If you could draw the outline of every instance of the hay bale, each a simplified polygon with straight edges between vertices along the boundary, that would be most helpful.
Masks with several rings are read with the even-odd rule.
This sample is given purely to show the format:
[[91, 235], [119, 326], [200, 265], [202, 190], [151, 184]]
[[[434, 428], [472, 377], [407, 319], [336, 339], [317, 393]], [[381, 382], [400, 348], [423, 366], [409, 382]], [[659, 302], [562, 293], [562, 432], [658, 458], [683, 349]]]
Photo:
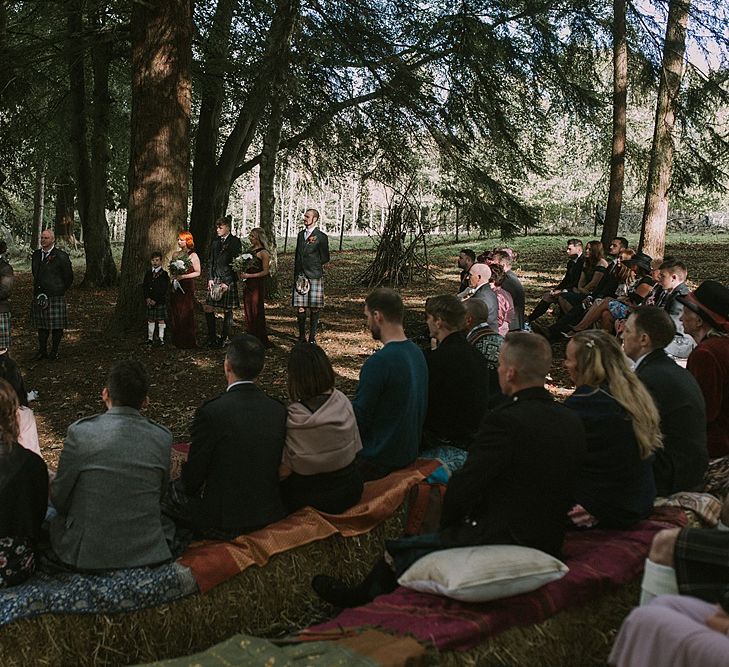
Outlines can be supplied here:
[[640, 591], [640, 579], [610, 593], [577, 607], [566, 610], [537, 625], [515, 628], [500, 634], [476, 648], [465, 652], [441, 652], [434, 650], [429, 651], [429, 664], [445, 667], [587, 667], [591, 665], [605, 665], [614, 639], [625, 617], [638, 602]]
[[382, 553], [385, 539], [400, 537], [403, 532], [405, 509], [404, 504], [395, 515], [370, 532], [359, 536], [346, 538], [338, 535], [273, 556], [264, 568], [253, 566], [205, 594], [193, 596], [155, 608], [123, 614], [107, 615], [46, 615], [33, 619], [19, 621], [0, 628], [0, 664], [4, 667], [24, 667], [28, 665], [63, 667], [102, 665], [127, 665], [186, 655], [204, 650], [237, 632], [269, 637], [286, 633], [324, 619], [325, 608], [310, 588], [310, 577], [324, 571], [351, 581], [362, 579]]

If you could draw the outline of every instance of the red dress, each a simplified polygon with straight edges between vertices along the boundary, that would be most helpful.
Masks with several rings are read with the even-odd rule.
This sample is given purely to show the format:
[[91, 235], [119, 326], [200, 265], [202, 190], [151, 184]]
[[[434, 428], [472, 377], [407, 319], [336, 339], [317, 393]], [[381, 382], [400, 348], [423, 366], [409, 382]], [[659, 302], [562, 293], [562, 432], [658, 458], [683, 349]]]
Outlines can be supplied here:
[[[265, 285], [266, 277], [259, 278], [249, 278], [245, 280], [244, 297], [244, 309], [247, 333], [258, 338], [265, 347], [270, 347], [266, 329], [265, 312]], [[251, 251], [253, 256], [246, 273], [257, 273], [263, 271], [263, 265], [258, 254], [264, 248], [259, 248]]]
[[[194, 296], [195, 288], [195, 279], [182, 279], [178, 278], [182, 291], [173, 287], [170, 297], [170, 305], [169, 310], [171, 319], [172, 343], [177, 347], [183, 349], [190, 349], [196, 347], [194, 308], [195, 300]], [[193, 272], [195, 268], [191, 267], [188, 273]]]

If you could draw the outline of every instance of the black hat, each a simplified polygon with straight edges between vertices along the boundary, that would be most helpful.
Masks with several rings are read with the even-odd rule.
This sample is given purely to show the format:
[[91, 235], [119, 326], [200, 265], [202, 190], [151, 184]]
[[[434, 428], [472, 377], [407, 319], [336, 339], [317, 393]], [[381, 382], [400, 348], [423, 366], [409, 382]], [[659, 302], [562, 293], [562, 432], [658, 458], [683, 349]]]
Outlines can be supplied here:
[[634, 265], [644, 270], [646, 274], [650, 273], [652, 269], [652, 257], [642, 252], [638, 252], [631, 258], [622, 261], [622, 264], [629, 266]]
[[684, 296], [678, 296], [677, 300], [696, 313], [703, 319], [719, 330], [729, 333], [729, 289], [717, 281], [709, 280], [703, 282], [697, 289]]

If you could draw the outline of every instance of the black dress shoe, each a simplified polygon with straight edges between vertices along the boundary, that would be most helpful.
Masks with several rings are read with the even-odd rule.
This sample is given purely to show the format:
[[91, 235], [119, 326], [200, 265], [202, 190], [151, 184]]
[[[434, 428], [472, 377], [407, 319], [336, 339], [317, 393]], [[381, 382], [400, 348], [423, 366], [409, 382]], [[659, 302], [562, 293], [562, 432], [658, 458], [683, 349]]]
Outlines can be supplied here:
[[339, 580], [327, 575], [316, 575], [311, 582], [312, 588], [322, 600], [336, 607], [343, 608], [356, 607], [365, 604], [372, 599], [357, 588], [350, 587]]
[[43, 351], [39, 351], [32, 357], [31, 361], [38, 361], [43, 360], [48, 358], [48, 354], [47, 353]]
[[52, 361], [58, 360], [59, 356], [59, 354], [57, 351], [53, 351], [48, 355], [48, 359]]

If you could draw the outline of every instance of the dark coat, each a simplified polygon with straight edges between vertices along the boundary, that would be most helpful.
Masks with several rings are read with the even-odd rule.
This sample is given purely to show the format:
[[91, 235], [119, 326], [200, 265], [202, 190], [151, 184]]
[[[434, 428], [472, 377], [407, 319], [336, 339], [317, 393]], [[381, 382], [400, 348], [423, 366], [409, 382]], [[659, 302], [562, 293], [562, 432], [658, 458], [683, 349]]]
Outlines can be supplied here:
[[584, 253], [577, 258], [568, 260], [566, 271], [564, 276], [560, 283], [555, 286], [555, 289], [564, 290], [571, 290], [578, 285], [580, 276], [582, 272], [585, 259]]
[[206, 403], [197, 410], [191, 428], [191, 444], [189, 457], [182, 470], [182, 482], [185, 493], [195, 497], [189, 512], [193, 526], [198, 533], [232, 537], [257, 529], [282, 518], [286, 515], [280, 494], [278, 473], [285, 441], [287, 410], [281, 403], [269, 397], [253, 383], [234, 385], [229, 391]]
[[425, 352], [428, 369], [428, 407], [423, 428], [439, 437], [467, 446], [473, 437], [486, 412], [489, 396], [489, 368], [485, 357], [468, 342], [462, 333], [456, 332], [447, 336], [435, 350], [429, 350]]
[[691, 374], [668, 357], [662, 349], [657, 349], [647, 355], [636, 369], [636, 373], [650, 392], [660, 413], [663, 448], [656, 451], [653, 466], [657, 495], [666, 496], [681, 491], [702, 491], [704, 477], [708, 464], [705, 402], [699, 385]]
[[73, 272], [71, 262], [67, 253], [54, 246], [45, 262], [41, 260], [43, 256], [42, 250], [38, 249], [33, 252], [31, 261], [34, 280], [34, 297], [44, 292], [49, 297], [63, 296], [73, 282]]
[[36, 540], [40, 535], [40, 528], [46, 513], [48, 501], [48, 475], [46, 466], [41, 457], [16, 443], [10, 451], [0, 444], [0, 537], [24, 537]]
[[12, 267], [4, 258], [0, 258], [0, 312], [9, 312], [10, 308], [9, 301], [14, 282], [14, 272]]
[[323, 265], [329, 262], [330, 258], [328, 236], [317, 227], [312, 230], [312, 232], [308, 239], [304, 239], [305, 230], [300, 231], [297, 237], [294, 272], [295, 277], [302, 273], [308, 278], [318, 279], [323, 277]]
[[167, 296], [170, 284], [169, 274], [162, 268], [155, 274], [150, 267], [145, 274], [143, 284], [143, 298], [154, 300], [157, 305], [166, 304]]
[[224, 242], [217, 235], [213, 240], [210, 251], [207, 270], [209, 280], [217, 279], [229, 286], [230, 285], [237, 282], [237, 275], [232, 266], [232, 261], [242, 253], [242, 247], [240, 239], [232, 234], [229, 234]]
[[538, 549], [559, 556], [567, 524], [566, 515], [574, 499], [576, 476], [585, 448], [585, 434], [579, 416], [556, 402], [543, 387], [524, 389], [511, 397], [507, 403], [489, 413], [483, 421], [471, 447], [464, 467], [451, 477], [445, 494], [441, 526], [450, 540], [464, 544], [513, 543]]
[[525, 317], [525, 291], [523, 285], [516, 274], [512, 271], [507, 271], [501, 287], [512, 296], [514, 308], [512, 320], [509, 329], [510, 331], [519, 330], [523, 328]]

